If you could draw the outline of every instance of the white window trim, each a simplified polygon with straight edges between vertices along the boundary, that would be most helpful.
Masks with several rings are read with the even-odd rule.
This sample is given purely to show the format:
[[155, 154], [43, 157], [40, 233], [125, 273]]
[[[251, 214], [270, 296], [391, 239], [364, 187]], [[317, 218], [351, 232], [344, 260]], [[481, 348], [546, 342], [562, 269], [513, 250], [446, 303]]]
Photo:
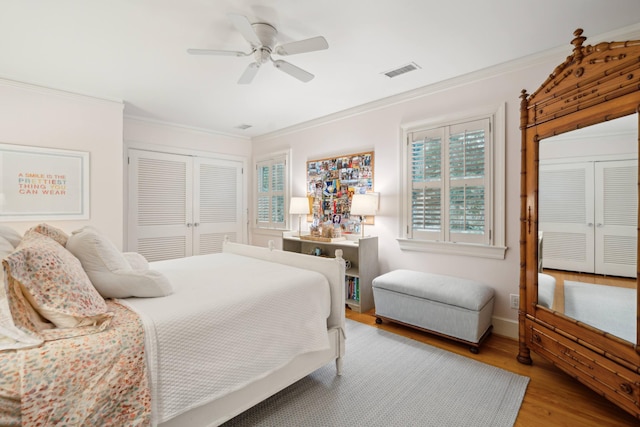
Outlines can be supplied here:
[[[461, 255], [497, 259], [504, 259], [507, 248], [505, 244], [506, 219], [505, 156], [506, 138], [505, 103], [497, 105], [486, 106], [460, 113], [451, 114], [417, 122], [408, 123], [401, 126], [401, 150], [400, 161], [401, 179], [399, 185], [401, 221], [398, 242], [402, 250]], [[490, 210], [493, 216], [490, 220], [492, 233], [490, 245], [477, 244], [429, 241], [410, 238], [410, 208], [409, 167], [407, 159], [408, 153], [407, 137], [409, 133], [428, 127], [444, 126], [465, 121], [482, 119], [492, 116], [493, 128], [493, 139], [491, 165], [489, 179], [493, 189], [493, 204]]]
[[[252, 222], [254, 232], [258, 234], [270, 234], [274, 232], [280, 235], [283, 231], [290, 230], [291, 226], [291, 215], [289, 215], [289, 206], [291, 194], [291, 156], [291, 150], [283, 150], [262, 155], [254, 159], [253, 169], [254, 173], [253, 186], [253, 215]], [[257, 168], [259, 163], [280, 158], [284, 157], [285, 167], [284, 197], [285, 201], [285, 206], [284, 225], [281, 227], [272, 227], [258, 226], [257, 216], [258, 208], [258, 194], [257, 190], [258, 184], [258, 179]]]

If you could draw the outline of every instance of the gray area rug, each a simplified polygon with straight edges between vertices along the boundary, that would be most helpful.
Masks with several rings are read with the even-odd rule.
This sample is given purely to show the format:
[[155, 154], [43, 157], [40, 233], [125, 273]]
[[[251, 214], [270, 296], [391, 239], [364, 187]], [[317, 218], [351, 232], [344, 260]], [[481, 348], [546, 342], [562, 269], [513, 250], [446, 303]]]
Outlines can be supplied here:
[[636, 342], [636, 314], [637, 294], [635, 289], [617, 287], [569, 281], [564, 281], [565, 315], [599, 329], [631, 342]]
[[488, 426], [492, 427], [513, 426], [528, 384], [528, 378], [431, 346], [385, 331], [347, 319], [346, 333], [347, 337], [343, 374], [338, 377], [333, 363], [322, 368], [228, 422], [223, 426], [385, 426]]

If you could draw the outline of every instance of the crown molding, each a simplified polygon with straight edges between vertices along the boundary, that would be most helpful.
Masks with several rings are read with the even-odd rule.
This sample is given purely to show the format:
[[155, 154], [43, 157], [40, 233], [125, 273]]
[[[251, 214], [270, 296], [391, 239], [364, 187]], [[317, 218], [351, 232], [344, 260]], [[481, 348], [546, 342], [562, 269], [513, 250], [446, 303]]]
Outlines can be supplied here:
[[115, 99], [101, 98], [89, 95], [82, 94], [64, 90], [51, 88], [46, 86], [4, 78], [0, 78], [0, 85], [10, 87], [14, 87], [20, 89], [42, 94], [74, 99], [91, 102], [113, 104], [119, 104], [124, 111], [124, 102], [119, 99]]
[[[370, 112], [456, 88], [535, 66], [555, 59], [560, 61], [571, 53], [571, 46], [568, 41], [567, 45], [561, 46], [482, 69], [456, 77], [431, 84], [399, 94], [387, 97], [328, 115], [265, 134], [253, 137], [252, 141], [257, 142], [266, 141], [340, 120]], [[588, 36], [587, 44], [594, 45], [604, 41], [640, 39], [640, 23], [595, 36]]]
[[165, 127], [176, 128], [191, 132], [211, 135], [227, 137], [242, 140], [249, 141], [252, 139], [247, 136], [240, 136], [236, 134], [222, 132], [209, 129], [192, 126], [170, 122], [153, 119], [134, 115], [125, 114], [123, 119], [134, 121]]

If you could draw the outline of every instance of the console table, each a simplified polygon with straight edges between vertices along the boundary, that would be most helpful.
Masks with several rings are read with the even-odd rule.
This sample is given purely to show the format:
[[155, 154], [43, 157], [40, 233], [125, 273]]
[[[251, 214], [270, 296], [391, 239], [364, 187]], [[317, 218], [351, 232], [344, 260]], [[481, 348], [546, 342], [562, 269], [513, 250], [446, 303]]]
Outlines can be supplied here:
[[296, 233], [284, 232], [282, 250], [306, 254], [312, 256], [324, 256], [333, 257], [336, 249], [342, 249], [344, 261], [349, 261], [351, 265], [346, 271], [345, 286], [346, 303], [348, 307], [357, 312], [366, 312], [374, 307], [372, 287], [372, 281], [378, 274], [378, 237], [370, 237], [360, 238], [356, 240], [322, 241], [305, 240], [298, 237]]

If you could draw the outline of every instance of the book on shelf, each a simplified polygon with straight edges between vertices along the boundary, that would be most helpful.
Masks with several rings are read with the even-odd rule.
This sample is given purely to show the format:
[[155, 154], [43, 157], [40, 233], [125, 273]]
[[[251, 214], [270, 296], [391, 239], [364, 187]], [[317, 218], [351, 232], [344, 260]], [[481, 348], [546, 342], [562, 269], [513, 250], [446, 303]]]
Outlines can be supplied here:
[[346, 279], [346, 296], [347, 300], [359, 301], [360, 295], [359, 282], [359, 278], [355, 277], [347, 276]]

